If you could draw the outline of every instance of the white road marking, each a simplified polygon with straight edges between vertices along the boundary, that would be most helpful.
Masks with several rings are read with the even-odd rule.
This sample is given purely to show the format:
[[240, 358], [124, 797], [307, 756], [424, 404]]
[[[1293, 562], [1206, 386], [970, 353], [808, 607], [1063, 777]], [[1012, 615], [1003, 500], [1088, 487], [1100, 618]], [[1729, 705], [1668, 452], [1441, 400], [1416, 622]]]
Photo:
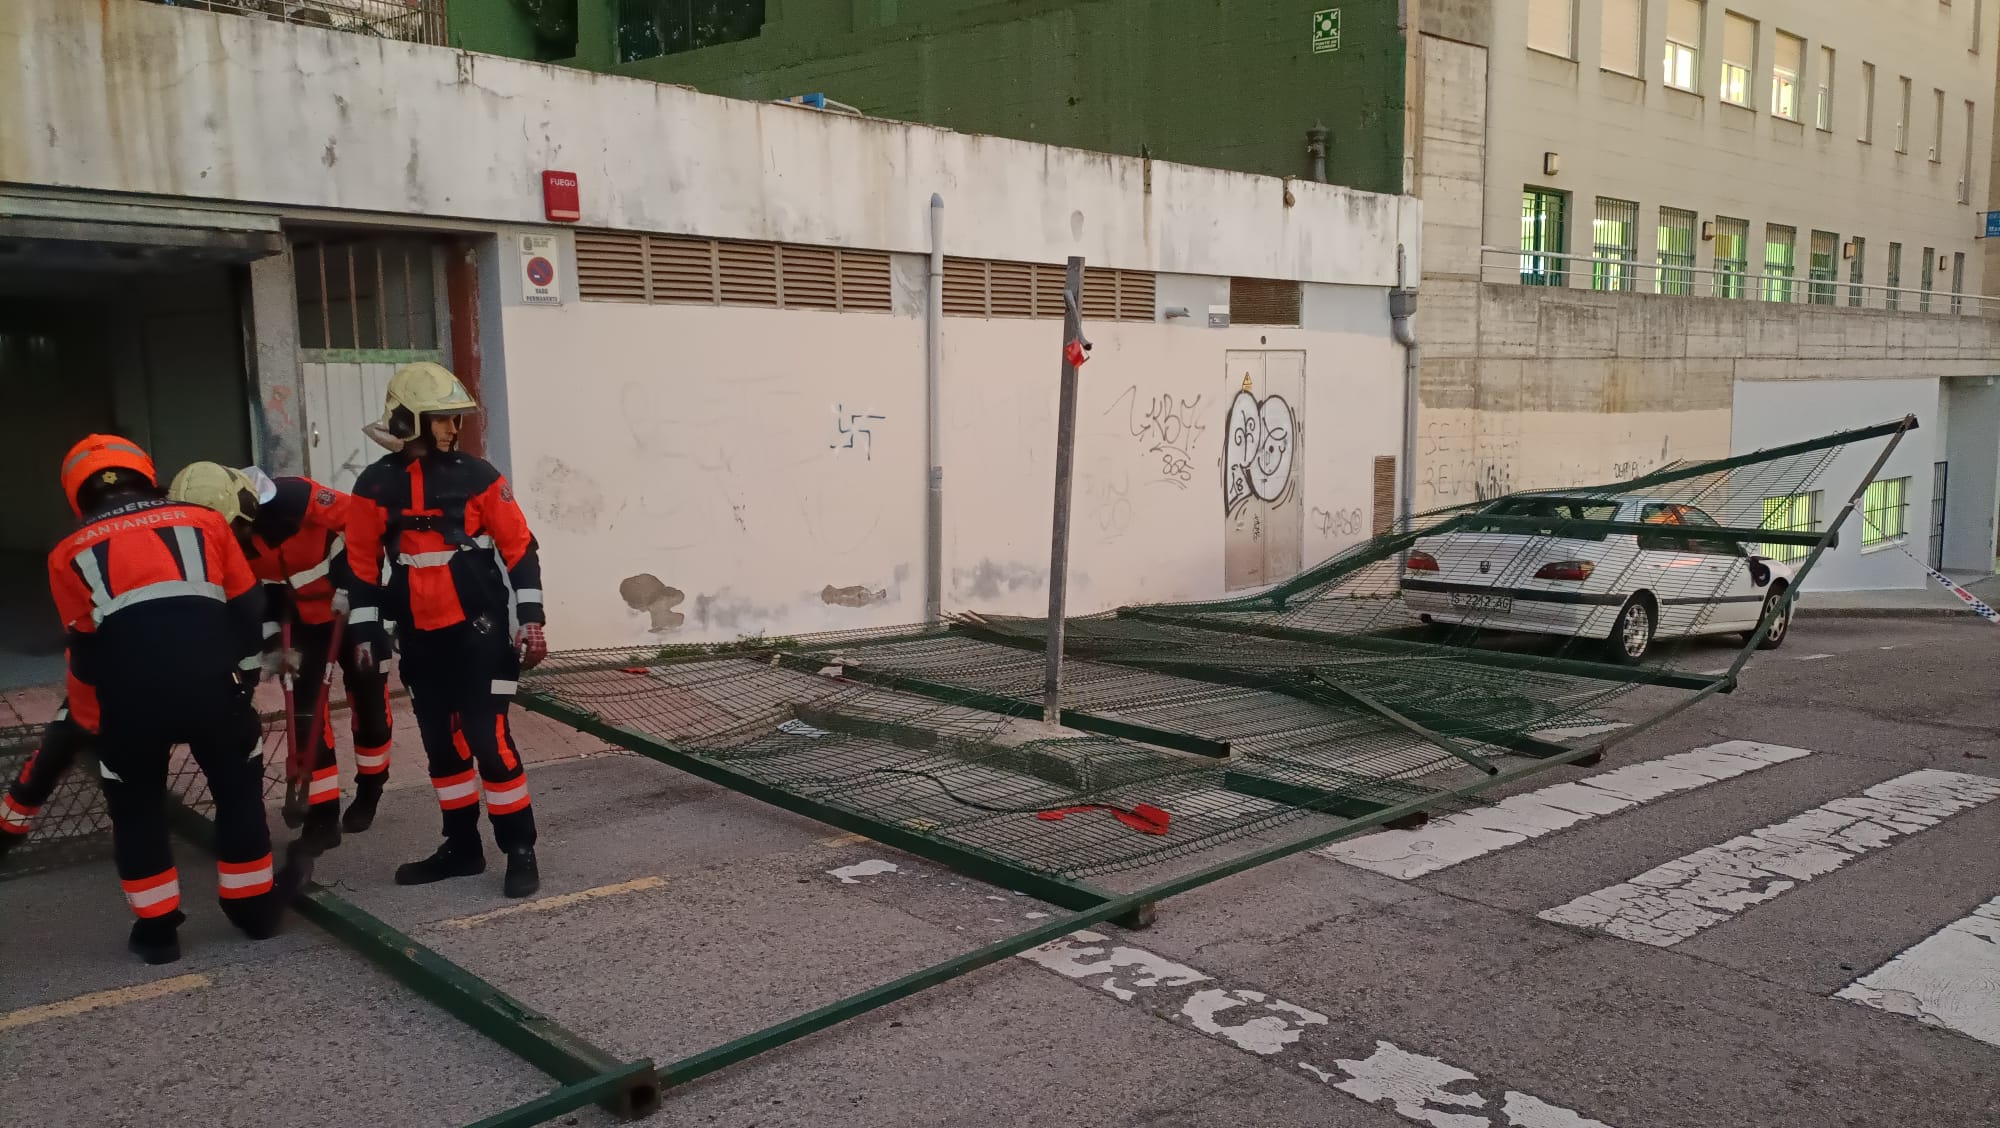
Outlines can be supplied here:
[[1318, 851], [1324, 856], [1406, 881], [1591, 820], [1657, 799], [1810, 755], [1808, 750], [1744, 741], [1732, 741], [1612, 770], [1504, 799], [1493, 806], [1444, 816], [1414, 830], [1385, 831], [1335, 843]]
[[211, 986], [213, 982], [206, 974], [188, 974], [125, 987], [90, 993], [52, 1003], [18, 1009], [0, 1015], [0, 1030], [13, 1029], [55, 1019], [71, 1017], [102, 1009], [135, 1003]]
[[1801, 662], [1822, 660], [1834, 657], [1835, 655], [1827, 653], [1816, 653], [1812, 654], [1796, 656], [1795, 660]]
[[1387, 1106], [1407, 1120], [1440, 1128], [1611, 1128], [1525, 1093], [1492, 1087], [1467, 1070], [1376, 1040], [1371, 1055], [1357, 1060], [1331, 1056], [1331, 1069], [1313, 1063], [1330, 1057], [1308, 1043], [1327, 1036], [1332, 1026], [1326, 1014], [1246, 988], [1221, 987], [1206, 973], [1136, 947], [1114, 944], [1102, 933], [1080, 931], [1020, 956], [1057, 974], [1103, 991], [1146, 1012], [1263, 1058], [1278, 1060], [1372, 1106]]
[[1555, 727], [1533, 730], [1531, 734], [1540, 739], [1555, 741], [1598, 735], [1628, 727], [1631, 723], [1619, 721]]
[[1640, 943], [1666, 948], [1875, 850], [2000, 797], [2000, 780], [1925, 768], [1871, 787], [1860, 795], [1838, 799], [1779, 823], [1669, 862], [1621, 884], [1593, 892], [1538, 915], [1545, 920], [1591, 928]]
[[859, 884], [862, 877], [901, 872], [896, 864], [881, 859], [872, 859], [825, 871], [828, 875], [836, 878], [843, 884]]
[[465, 917], [442, 921], [435, 927], [462, 930], [467, 929], [501, 918], [528, 913], [550, 912], [591, 900], [660, 888], [667, 884], [662, 877], [648, 876], [621, 883], [607, 885], [509, 906]]
[[1916, 1017], [1923, 1023], [1952, 1030], [2000, 1047], [2000, 897], [1996, 897], [1838, 992], [1835, 997], [1892, 1013]]

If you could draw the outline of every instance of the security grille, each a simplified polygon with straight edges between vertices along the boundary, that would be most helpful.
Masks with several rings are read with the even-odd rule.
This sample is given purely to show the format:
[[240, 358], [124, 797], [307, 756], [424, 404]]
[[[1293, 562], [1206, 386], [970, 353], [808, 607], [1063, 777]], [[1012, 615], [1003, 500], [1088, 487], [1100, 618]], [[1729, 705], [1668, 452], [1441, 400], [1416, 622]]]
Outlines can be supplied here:
[[[1064, 314], [1063, 294], [1065, 268], [1059, 265], [954, 257], [945, 258], [943, 304], [946, 315], [957, 316], [1060, 319]], [[1155, 321], [1156, 277], [1149, 272], [1085, 267], [1081, 314], [1088, 321]]]
[[885, 252], [627, 233], [579, 231], [576, 236], [577, 273], [582, 300], [662, 304], [740, 305], [773, 308], [887, 312], [892, 308], [889, 257]]

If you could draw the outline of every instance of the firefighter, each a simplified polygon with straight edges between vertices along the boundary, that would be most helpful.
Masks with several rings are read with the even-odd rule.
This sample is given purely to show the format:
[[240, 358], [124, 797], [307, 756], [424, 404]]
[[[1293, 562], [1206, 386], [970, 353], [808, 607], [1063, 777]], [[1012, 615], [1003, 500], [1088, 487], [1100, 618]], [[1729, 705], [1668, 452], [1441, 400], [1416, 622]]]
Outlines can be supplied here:
[[[65, 700], [43, 732], [36, 748], [0, 799], [0, 857], [27, 837], [41, 808], [51, 797], [62, 777], [94, 739], [95, 713], [91, 713], [88, 727], [84, 718], [73, 714], [69, 700]], [[72, 691], [79, 700], [94, 702], [85, 691], [79, 692], [73, 682]]]
[[260, 593], [236, 539], [217, 512], [163, 498], [152, 462], [141, 448], [120, 436], [90, 435], [75, 445], [62, 462], [60, 482], [82, 526], [49, 554], [48, 571], [52, 593], [68, 637], [73, 716], [78, 684], [95, 691], [100, 780], [113, 827], [115, 865], [135, 920], [127, 946], [145, 962], [158, 965], [179, 959], [180, 889], [164, 817], [171, 746], [185, 742], [206, 779], [214, 806], [219, 898], [224, 915], [253, 940], [275, 935], [283, 908], [306, 875], [291, 862], [275, 874], [263, 803], [260, 725], [251, 699], [260, 671]]
[[[337, 583], [346, 580], [344, 536], [350, 497], [304, 477], [282, 477], [274, 481], [255, 466], [241, 471], [214, 463], [196, 463], [181, 471], [170, 490], [171, 498], [216, 509], [244, 533], [244, 547], [254, 575], [264, 582], [266, 673], [281, 665], [293, 674], [296, 690], [290, 722], [310, 770], [300, 845], [316, 853], [338, 846], [343, 828], [357, 834], [372, 825], [387, 776], [391, 742], [386, 669], [357, 662], [352, 636], [342, 636], [340, 655], [332, 656], [335, 630]], [[357, 770], [354, 800], [343, 816], [330, 708], [320, 709], [320, 685], [331, 681], [330, 657], [339, 663], [347, 694]], [[290, 653], [280, 653], [281, 622], [290, 620]], [[247, 498], [253, 511], [242, 512]]]
[[399, 866], [396, 883], [414, 885], [482, 873], [487, 865], [478, 831], [478, 805], [483, 794], [495, 841], [506, 860], [504, 893], [525, 898], [539, 888], [534, 813], [508, 713], [520, 673], [547, 656], [537, 544], [507, 482], [490, 463], [457, 450], [461, 416], [479, 409], [459, 380], [441, 364], [421, 362], [399, 368], [389, 384], [383, 418], [363, 430], [392, 452], [365, 469], [354, 486], [346, 533], [353, 606], [349, 621], [358, 649], [379, 664], [389, 653], [385, 620], [394, 623], [403, 683], [407, 685], [442, 815], [443, 842], [431, 857]]

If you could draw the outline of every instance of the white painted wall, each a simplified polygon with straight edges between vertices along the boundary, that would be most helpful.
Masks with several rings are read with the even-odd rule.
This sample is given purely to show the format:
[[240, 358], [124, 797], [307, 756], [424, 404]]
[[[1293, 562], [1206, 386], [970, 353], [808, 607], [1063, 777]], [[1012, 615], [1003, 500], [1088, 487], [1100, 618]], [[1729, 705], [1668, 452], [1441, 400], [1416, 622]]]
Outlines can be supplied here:
[[[1927, 553], [1932, 470], [1941, 437], [1938, 428], [1938, 380], [1740, 381], [1736, 384], [1731, 453], [1742, 453], [1916, 415], [1920, 429], [1905, 436], [1879, 478], [1909, 477], [1906, 547], [1921, 559]], [[1858, 509], [1842, 528], [1839, 546], [1824, 555], [1806, 580], [1805, 600], [1815, 591], [1924, 587], [1926, 575], [1918, 565], [1888, 545], [1863, 549], [1863, 523]], [[1853, 493], [1887, 440], [1874, 440], [1846, 447], [1820, 475], [1822, 523], [1830, 523]]]
[[940, 191], [953, 211], [952, 254], [1051, 263], [1077, 252], [1103, 267], [1393, 286], [1398, 242], [1419, 254], [1419, 214], [1415, 199], [1076, 150], [715, 96], [646, 81], [130, 0], [8, 0], [0, 15], [0, 182], [515, 223], [541, 222], [541, 170], [555, 168], [579, 175], [583, 226], [927, 253], [929, 196]]

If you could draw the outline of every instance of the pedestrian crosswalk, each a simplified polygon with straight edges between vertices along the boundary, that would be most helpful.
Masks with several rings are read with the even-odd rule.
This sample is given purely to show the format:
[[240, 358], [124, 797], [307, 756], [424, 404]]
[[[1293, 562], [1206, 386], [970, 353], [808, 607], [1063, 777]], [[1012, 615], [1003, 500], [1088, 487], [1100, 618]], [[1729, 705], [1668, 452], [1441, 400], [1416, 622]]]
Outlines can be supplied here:
[[[1765, 825], [1679, 856], [1636, 875], [1604, 874], [1610, 883], [1557, 904], [1532, 907], [1540, 919], [1657, 948], [1670, 949], [1710, 929], [1741, 918], [1753, 920], [1756, 908], [2000, 799], [2000, 778], [1926, 768], [1895, 775], [1845, 796], [1786, 812]], [[1382, 831], [1325, 847], [1318, 853], [1347, 865], [1402, 880], [1416, 880], [1555, 835], [1593, 827], [1600, 836], [1618, 833], [1608, 822], [1654, 802], [1676, 799], [1695, 805], [1693, 795], [1814, 754], [1807, 749], [1733, 740], [1614, 769], [1506, 798], [1489, 807], [1448, 815], [1414, 830]], [[1960, 919], [1937, 921], [1938, 931], [1855, 979], [1833, 998], [1912, 1018], [2000, 1046], [2000, 895]], [[1571, 883], [1554, 900], [1577, 888]]]

